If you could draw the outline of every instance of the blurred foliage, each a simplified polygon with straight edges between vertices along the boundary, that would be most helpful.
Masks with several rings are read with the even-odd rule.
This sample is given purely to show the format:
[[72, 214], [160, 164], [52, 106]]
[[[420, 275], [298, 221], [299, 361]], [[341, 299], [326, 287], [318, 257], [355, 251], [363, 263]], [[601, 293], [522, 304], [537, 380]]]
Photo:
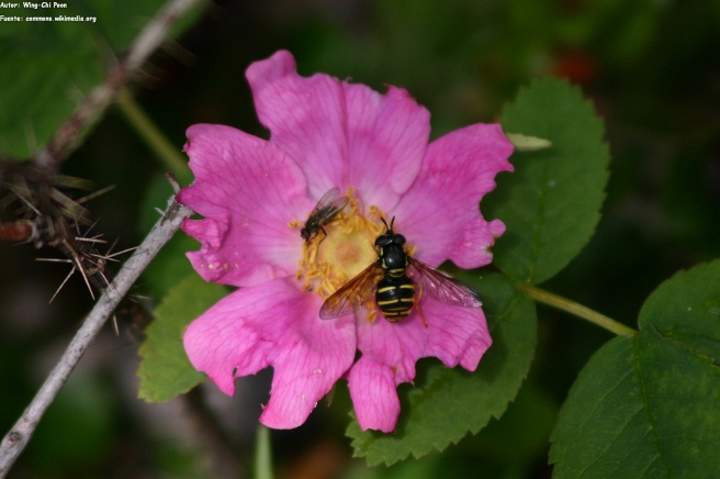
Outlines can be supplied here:
[[[49, 409], [28, 449], [27, 454], [37, 462], [41, 473], [53, 475], [55, 471], [79, 471], [85, 468], [95, 468], [102, 463], [102, 459], [111, 451], [115, 417], [110, 398], [112, 391], [108, 384], [91, 378], [77, 376], [69, 380], [56, 400]], [[57, 436], [58, 431], [72, 431], [75, 439], [67, 440]]]
[[[15, 9], [3, 9], [3, 14], [44, 17], [67, 16], [96, 16], [99, 22], [3, 22], [0, 31], [0, 56], [3, 60], [3, 68], [11, 79], [0, 90], [0, 110], [13, 113], [0, 116], [0, 152], [10, 157], [27, 158], [49, 142], [52, 136], [94, 86], [104, 81], [107, 73], [147, 22], [165, 2], [161, 0], [136, 0], [120, 2], [110, 2], [103, 0], [85, 0], [81, 2], [67, 2], [67, 8]], [[176, 34], [186, 27], [197, 15], [190, 15], [174, 27]]]
[[[544, 285], [625, 322], [633, 319], [649, 292], [675, 271], [720, 255], [720, 121], [715, 106], [720, 103], [720, 56], [720, 3], [716, 1], [657, 1], [579, 0], [391, 1], [279, 2], [222, 2], [212, 8], [170, 48], [153, 57], [136, 92], [139, 101], [180, 149], [187, 125], [203, 121], [231, 124], [262, 135], [242, 73], [247, 64], [280, 48], [292, 49], [302, 72], [326, 71], [383, 89], [384, 82], [404, 85], [432, 111], [434, 136], [471, 122], [492, 120], [532, 77], [551, 73], [579, 84], [607, 124], [607, 139], [613, 155], [606, 205], [595, 235], [576, 259]], [[547, 437], [550, 412], [565, 399], [570, 386], [589, 357], [609, 337], [606, 332], [546, 308], [539, 308], [538, 348], [530, 379], [502, 418], [443, 452], [388, 468], [356, 466], [357, 477], [400, 477], [475, 476], [495, 478], [550, 477], [545, 447], [524, 440]], [[88, 25], [25, 26], [16, 43], [14, 26], [2, 22], [0, 29], [3, 115], [0, 119], [0, 153], [23, 156], [43, 143], [79, 99], [72, 91], [87, 92], [129, 38], [119, 34], [81, 30]], [[96, 451], [96, 460], [71, 464], [62, 461], [50, 471], [40, 446], [31, 446], [11, 475], [18, 477], [203, 477], [196, 453], [150, 427], [132, 398], [138, 385], [124, 383], [119, 367], [136, 356], [137, 341], [126, 338], [133, 327], [130, 318], [120, 315], [121, 338], [105, 337], [113, 367], [77, 372], [93, 384], [85, 393], [106, 403], [86, 407], [97, 427], [73, 427], [62, 421], [44, 421], [37, 435], [87, 445]], [[44, 304], [65, 273], [52, 266], [34, 264], [28, 248], [1, 248], [0, 263], [14, 278], [1, 284], [0, 372], [7, 386], [0, 396], [0, 424], [6, 430], [25, 406], [40, 381], [37, 357], [54, 357], [90, 304], [81, 282], [71, 283], [50, 308]], [[116, 113], [110, 112], [65, 165], [65, 173], [90, 178], [100, 185], [117, 184], [116, 190], [92, 204], [103, 231], [130, 246], [145, 234], [144, 217], [156, 218], [149, 205], [164, 208], [169, 189], [154, 195], [161, 166]], [[274, 460], [286, 478], [300, 477], [298, 462], [326, 441], [345, 448], [340, 432], [349, 408], [341, 387], [330, 409], [319, 407], [305, 428], [273, 435]], [[135, 292], [156, 302], [190, 270], [180, 251], [191, 246], [177, 245], [175, 252], [157, 260], [159, 277], [148, 272]], [[102, 14], [97, 27], [113, 30], [127, 14], [139, 22], [152, 3], [104, 2], [119, 12]], [[238, 414], [249, 415], [240, 396], [224, 417], [227, 428], [249, 445], [249, 433], [233, 429]], [[549, 408], [515, 415], [515, 407], [523, 404]], [[522, 461], [496, 453], [516, 448]], [[265, 395], [263, 380], [252, 384]], [[84, 410], [72, 409], [62, 414], [82, 415]]]

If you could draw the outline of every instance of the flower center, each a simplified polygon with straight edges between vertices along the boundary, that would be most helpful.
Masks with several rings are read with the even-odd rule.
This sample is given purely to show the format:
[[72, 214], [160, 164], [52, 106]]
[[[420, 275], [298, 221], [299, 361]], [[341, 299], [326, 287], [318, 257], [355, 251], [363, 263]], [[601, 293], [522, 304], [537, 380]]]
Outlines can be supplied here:
[[310, 241], [303, 242], [303, 255], [296, 275], [306, 290], [317, 292], [322, 298], [326, 298], [378, 259], [374, 244], [376, 239], [384, 230], [381, 221], [382, 214], [377, 207], [371, 205], [366, 216], [361, 205], [351, 189], [346, 193], [349, 200], [345, 208], [328, 223], [323, 226], [328, 236], [319, 230]]

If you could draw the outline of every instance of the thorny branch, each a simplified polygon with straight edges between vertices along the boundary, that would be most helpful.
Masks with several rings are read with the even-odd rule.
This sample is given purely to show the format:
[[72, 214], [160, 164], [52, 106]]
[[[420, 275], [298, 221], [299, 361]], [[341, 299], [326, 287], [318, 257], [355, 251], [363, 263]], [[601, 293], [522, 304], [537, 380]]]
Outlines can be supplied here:
[[118, 304], [161, 248], [171, 239], [183, 220], [191, 214], [190, 210], [170, 199], [167, 211], [155, 225], [148, 235], [123, 266], [104, 292], [84, 321], [60, 359], [48, 376], [36, 395], [15, 424], [0, 443], [0, 478], [4, 478], [29, 441], [45, 411], [53, 401], [87, 348], [106, 322]]
[[[134, 77], [153, 52], [165, 41], [172, 26], [184, 14], [204, 0], [168, 0], [164, 7], [150, 20], [132, 43], [127, 53], [108, 74], [106, 80], [91, 91], [72, 115], [58, 130], [45, 148], [36, 155], [33, 162], [19, 162], [0, 158], [0, 241], [33, 243], [37, 248], [47, 245], [60, 251], [67, 259], [49, 258], [44, 261], [62, 262], [71, 266], [70, 272], [53, 296], [54, 298], [70, 277], [76, 274], [81, 276], [93, 300], [93, 289], [101, 290], [108, 285], [107, 263], [126, 251], [112, 253], [113, 245], [106, 252], [98, 249], [107, 242], [98, 234], [89, 236], [93, 226], [90, 213], [82, 204], [108, 190], [104, 189], [83, 198], [75, 199], [62, 192], [61, 188], [87, 189], [90, 182], [57, 174], [61, 163], [75, 149], [83, 132], [91, 122], [101, 115], [122, 90], [126, 82]], [[80, 225], [87, 229], [81, 232]]]
[[0, 211], [9, 206], [16, 207], [15, 216], [10, 222], [0, 217], [0, 240], [32, 242], [38, 247], [48, 245], [60, 250], [68, 259], [50, 258], [45, 260], [70, 264], [72, 269], [65, 281], [76, 271], [80, 273], [92, 295], [92, 284], [103, 293], [76, 333], [66, 350], [26, 409], [0, 444], [0, 479], [4, 478], [29, 441], [44, 413], [55, 398], [89, 345], [139, 276], [162, 247], [174, 234], [184, 218], [190, 215], [191, 211], [173, 201], [163, 216], [110, 283], [105, 273], [106, 261], [117, 261], [117, 256], [130, 250], [111, 253], [112, 247], [101, 255], [95, 245], [105, 243], [100, 235], [90, 236], [89, 232], [94, 224], [81, 234], [79, 224], [90, 225], [90, 214], [81, 204], [104, 191], [75, 200], [62, 193], [58, 187], [87, 188], [86, 181], [57, 175], [60, 165], [78, 145], [81, 136], [88, 126], [104, 112], [129, 80], [136, 76], [147, 59], [166, 39], [175, 21], [204, 0], [168, 0], [165, 6], [153, 17], [136, 38], [126, 54], [109, 72], [104, 83], [97, 86], [88, 94], [69, 119], [60, 127], [46, 147], [36, 155], [32, 163], [11, 165], [6, 161], [0, 161], [0, 186], [12, 194], [0, 197]]
[[61, 126], [45, 149], [39, 152], [35, 159], [35, 164], [50, 171], [56, 171], [61, 163], [76, 147], [80, 136], [87, 126], [103, 113], [129, 78], [133, 77], [148, 58], [166, 39], [171, 28], [177, 20], [193, 7], [201, 4], [203, 0], [170, 0], [148, 23], [134, 41], [127, 54], [108, 74], [105, 82], [95, 87], [87, 96], [69, 119]]
[[75, 199], [63, 192], [60, 188], [87, 188], [89, 182], [81, 179], [49, 174], [47, 171], [32, 164], [0, 161], [0, 241], [32, 243], [36, 248], [48, 246], [58, 250], [65, 258], [37, 258], [37, 261], [64, 263], [71, 267], [70, 272], [52, 297], [51, 302], [74, 273], [81, 276], [92, 298], [95, 299], [94, 290], [103, 290], [109, 282], [107, 268], [108, 262], [117, 262], [119, 256], [130, 251], [126, 250], [113, 252], [116, 242], [109, 245], [101, 233], [91, 231], [95, 226], [91, 221], [90, 211], [83, 205], [112, 188], [104, 188], [88, 195]]

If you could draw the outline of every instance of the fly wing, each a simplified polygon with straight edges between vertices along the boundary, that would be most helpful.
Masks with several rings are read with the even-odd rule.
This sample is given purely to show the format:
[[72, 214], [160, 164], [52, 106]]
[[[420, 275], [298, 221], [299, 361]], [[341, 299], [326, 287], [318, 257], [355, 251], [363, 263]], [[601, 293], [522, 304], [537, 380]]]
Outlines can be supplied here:
[[319, 314], [320, 318], [325, 320], [340, 317], [350, 313], [358, 306], [361, 306], [372, 299], [378, 281], [383, 274], [382, 267], [376, 262], [374, 262], [326, 299], [321, 308]]
[[476, 308], [481, 306], [482, 304], [476, 292], [458, 282], [446, 273], [436, 270], [413, 258], [409, 257], [408, 275], [421, 287], [422, 294], [427, 294], [442, 302], [453, 305]]
[[348, 200], [347, 196], [341, 194], [340, 189], [336, 187], [333, 187], [324, 194], [318, 201], [310, 216], [318, 214], [324, 217], [330, 218], [343, 209], [347, 204], [349, 200]]

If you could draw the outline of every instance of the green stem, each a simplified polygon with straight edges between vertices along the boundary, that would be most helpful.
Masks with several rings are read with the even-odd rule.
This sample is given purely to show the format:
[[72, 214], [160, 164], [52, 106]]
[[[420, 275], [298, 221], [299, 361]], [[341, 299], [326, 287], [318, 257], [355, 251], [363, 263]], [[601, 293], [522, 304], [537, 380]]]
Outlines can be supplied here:
[[266, 427], [259, 425], [256, 435], [255, 456], [255, 479], [273, 479], [272, 460], [272, 456], [270, 436], [270, 430]]
[[188, 176], [189, 172], [186, 160], [180, 153], [178, 149], [168, 140], [155, 124], [142, 109], [127, 89], [122, 89], [117, 96], [117, 104], [119, 108], [123, 113], [130, 124], [143, 139], [168, 169], [174, 173], [178, 178], [182, 179]]
[[613, 333], [620, 336], [631, 336], [637, 333], [636, 330], [576, 302], [555, 294], [533, 286], [523, 283], [521, 283], [515, 286], [529, 297], [536, 301], [564, 311], [580, 318], [584, 319]]

